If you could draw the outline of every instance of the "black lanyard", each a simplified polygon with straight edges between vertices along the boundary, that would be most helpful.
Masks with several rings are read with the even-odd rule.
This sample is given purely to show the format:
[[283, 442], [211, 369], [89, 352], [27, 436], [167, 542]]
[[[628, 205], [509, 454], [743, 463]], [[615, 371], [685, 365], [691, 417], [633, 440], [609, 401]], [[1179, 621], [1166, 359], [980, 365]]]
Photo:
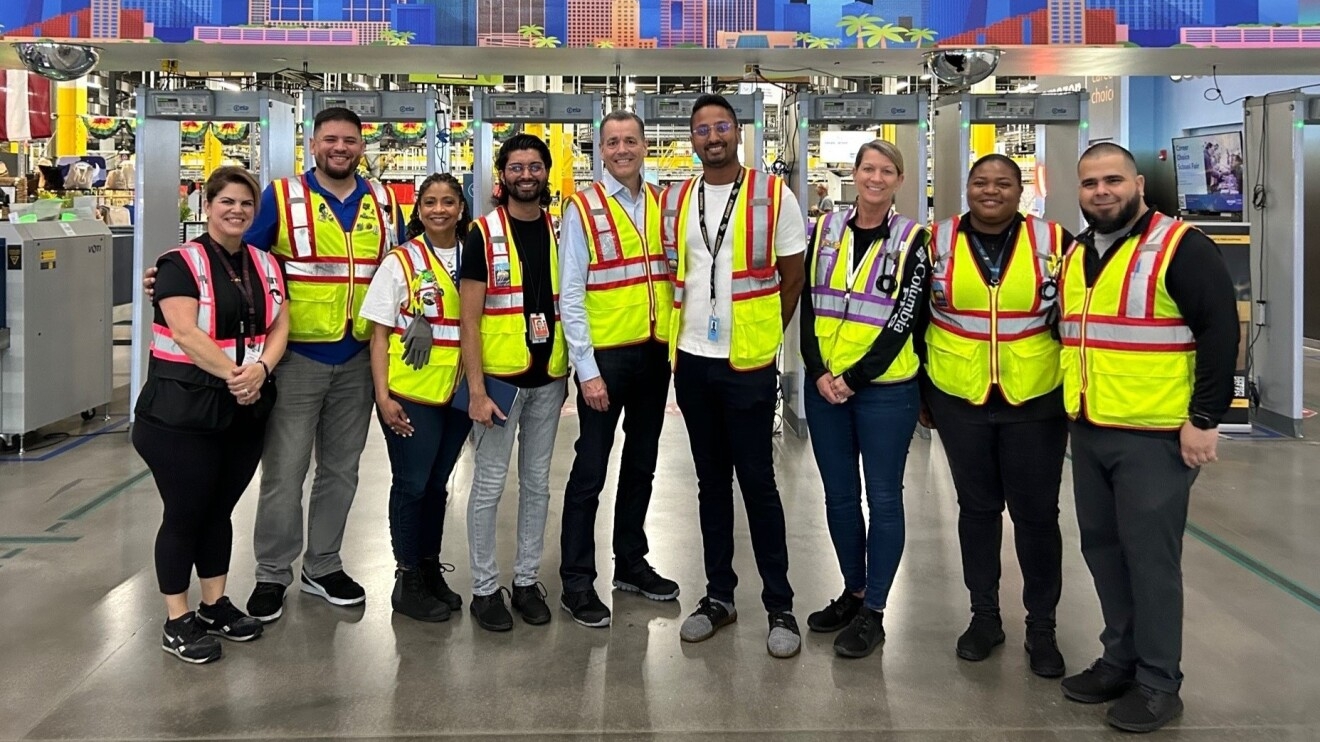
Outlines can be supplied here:
[[699, 224], [703, 241], [711, 257], [710, 296], [712, 311], [715, 304], [716, 294], [716, 259], [723, 243], [724, 237], [730, 221], [743, 180], [745, 169], [740, 169], [733, 184], [718, 228], [714, 245], [710, 241], [706, 224], [705, 189], [705, 183], [704, 178], [698, 196]]
[[256, 345], [249, 336], [249, 332], [256, 334], [256, 306], [251, 281], [249, 257], [241, 252], [242, 260], [242, 278], [238, 277], [226, 254], [211, 241], [210, 246], [218, 261], [224, 268], [230, 280], [238, 290], [246, 310], [247, 319], [246, 323], [240, 322], [240, 335], [248, 340], [248, 347]]
[[1004, 260], [1011, 245], [1016, 243], [1017, 229], [1015, 225], [1003, 234], [1004, 239], [999, 252], [997, 260], [992, 260], [988, 251], [979, 238], [974, 232], [969, 230], [968, 237], [970, 242], [989, 272], [989, 283], [993, 286], [999, 286]]

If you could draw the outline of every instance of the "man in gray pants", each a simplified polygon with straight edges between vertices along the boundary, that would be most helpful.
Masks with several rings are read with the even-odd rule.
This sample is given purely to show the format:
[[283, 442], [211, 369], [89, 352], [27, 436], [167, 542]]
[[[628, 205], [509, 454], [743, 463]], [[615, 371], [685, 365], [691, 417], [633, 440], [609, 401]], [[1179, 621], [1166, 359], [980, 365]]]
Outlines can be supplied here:
[[1184, 708], [1180, 697], [1183, 602], [1181, 560], [1190, 489], [1201, 466], [1216, 460], [1217, 424], [1231, 402], [1239, 333], [1234, 287], [1217, 245], [1186, 223], [1148, 209], [1143, 200], [1144, 182], [1129, 151], [1107, 142], [1088, 149], [1079, 164], [1081, 208], [1090, 225], [1063, 261], [1061, 287], [1064, 395], [1070, 422], [1076, 507], [1083, 555], [1092, 573], [1104, 617], [1103, 656], [1084, 671], [1062, 680], [1063, 695], [1082, 704], [1117, 700], [1106, 713], [1109, 725], [1131, 732], [1153, 732], [1178, 716]]

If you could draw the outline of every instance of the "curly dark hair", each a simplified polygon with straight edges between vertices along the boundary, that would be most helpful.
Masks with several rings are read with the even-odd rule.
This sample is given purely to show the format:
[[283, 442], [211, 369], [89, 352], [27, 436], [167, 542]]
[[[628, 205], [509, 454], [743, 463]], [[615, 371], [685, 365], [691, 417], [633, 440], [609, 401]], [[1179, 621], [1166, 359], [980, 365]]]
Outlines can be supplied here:
[[419, 208], [427, 191], [435, 185], [445, 185], [452, 189], [462, 205], [461, 213], [456, 223], [456, 237], [461, 242], [465, 239], [471, 220], [468, 204], [464, 196], [462, 183], [452, 174], [446, 173], [434, 173], [424, 179], [416, 190], [415, 201], [406, 229], [407, 239], [411, 240], [423, 234], [425, 230], [420, 218]]

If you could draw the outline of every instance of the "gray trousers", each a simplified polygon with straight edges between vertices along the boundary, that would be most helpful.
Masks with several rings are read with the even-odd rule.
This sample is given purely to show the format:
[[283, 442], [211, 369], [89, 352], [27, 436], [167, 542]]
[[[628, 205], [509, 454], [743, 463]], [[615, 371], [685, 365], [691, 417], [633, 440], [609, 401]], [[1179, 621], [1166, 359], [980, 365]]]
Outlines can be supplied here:
[[1070, 423], [1076, 508], [1083, 554], [1094, 579], [1106, 627], [1100, 635], [1106, 663], [1134, 671], [1138, 683], [1166, 692], [1178, 692], [1183, 678], [1180, 668], [1183, 620], [1182, 547], [1191, 487], [1199, 471], [1183, 464], [1177, 438], [1162, 438], [1122, 430]]
[[476, 423], [470, 435], [475, 451], [473, 480], [468, 502], [468, 532], [474, 596], [493, 594], [499, 587], [499, 571], [496, 553], [496, 528], [498, 507], [505, 488], [515, 437], [518, 443], [518, 491], [517, 547], [513, 582], [518, 587], [537, 583], [550, 497], [549, 482], [550, 465], [566, 393], [566, 379], [559, 379], [540, 387], [521, 389], [504, 425], [488, 428]]
[[261, 484], [254, 531], [257, 581], [289, 585], [293, 582], [292, 564], [303, 550], [304, 528], [302, 507], [304, 484], [314, 448], [317, 464], [308, 507], [306, 551], [303, 557], [303, 572], [315, 579], [343, 568], [339, 555], [348, 514], [357, 489], [359, 464], [370, 423], [373, 404], [373, 390], [368, 352], [364, 350], [342, 365], [327, 365], [289, 351], [277, 369], [279, 393], [268, 424], [262, 462]]

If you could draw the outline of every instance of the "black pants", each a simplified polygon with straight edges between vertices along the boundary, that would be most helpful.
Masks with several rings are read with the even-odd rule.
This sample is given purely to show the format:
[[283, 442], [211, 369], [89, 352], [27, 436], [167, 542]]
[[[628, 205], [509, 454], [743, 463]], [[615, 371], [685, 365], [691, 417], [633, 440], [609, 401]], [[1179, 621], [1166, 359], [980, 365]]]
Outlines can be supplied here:
[[595, 351], [594, 357], [609, 396], [609, 407], [604, 413], [588, 407], [578, 382], [577, 407], [580, 431], [575, 447], [576, 455], [565, 491], [561, 533], [561, 577], [565, 592], [578, 592], [592, 588], [596, 576], [594, 531], [599, 498], [605, 484], [608, 462], [621, 416], [625, 437], [620, 467], [613, 532], [614, 573], [625, 575], [644, 566], [649, 547], [644, 527], [651, 496], [670, 378], [666, 346], [655, 341], [637, 345]]
[[390, 461], [392, 480], [389, 497], [389, 521], [392, 546], [396, 563], [401, 567], [414, 568], [423, 559], [438, 557], [441, 551], [449, 480], [472, 426], [466, 411], [451, 407], [423, 404], [394, 396], [394, 400], [402, 406], [414, 431], [410, 437], [400, 436], [381, 422]]
[[1137, 682], [1165, 692], [1176, 692], [1181, 686], [1180, 658], [1182, 645], [1183, 595], [1181, 560], [1190, 489], [1199, 471], [1183, 464], [1177, 436], [1160, 437], [1074, 422], [1071, 426], [1074, 485], [1082, 551], [1095, 583], [1106, 626], [1100, 637], [1107, 663], [1135, 670]]
[[231, 513], [243, 492], [251, 481], [262, 454], [266, 420], [256, 420], [240, 412], [230, 427], [222, 431], [203, 433], [183, 433], [158, 426], [139, 418], [132, 428], [132, 444], [151, 470], [164, 505], [163, 519], [155, 543], [155, 564], [160, 591], [167, 596], [187, 592], [194, 567], [200, 579], [218, 577], [228, 573], [232, 546]]
[[1055, 611], [1060, 599], [1062, 549], [1059, 522], [1059, 489], [1068, 436], [1067, 420], [1060, 405], [1057, 415], [1031, 420], [1005, 421], [1003, 413], [933, 390], [926, 396], [949, 462], [959, 504], [958, 528], [965, 584], [970, 593], [972, 614], [999, 617], [1000, 556], [1005, 505], [1013, 521], [1016, 552], [1023, 577], [1023, 600], [1029, 628], [1054, 629]]
[[772, 441], [777, 391], [777, 369], [773, 366], [749, 372], [735, 372], [724, 359], [698, 357], [679, 351], [675, 374], [675, 392], [687, 427], [698, 480], [698, 493], [708, 597], [732, 603], [738, 579], [732, 565], [734, 549], [733, 534], [734, 523], [733, 476], [736, 471], [747, 515], [754, 554], [763, 585], [762, 598], [766, 611], [792, 611], [793, 593], [788, 580], [788, 561], [784, 513], [775, 479]]

